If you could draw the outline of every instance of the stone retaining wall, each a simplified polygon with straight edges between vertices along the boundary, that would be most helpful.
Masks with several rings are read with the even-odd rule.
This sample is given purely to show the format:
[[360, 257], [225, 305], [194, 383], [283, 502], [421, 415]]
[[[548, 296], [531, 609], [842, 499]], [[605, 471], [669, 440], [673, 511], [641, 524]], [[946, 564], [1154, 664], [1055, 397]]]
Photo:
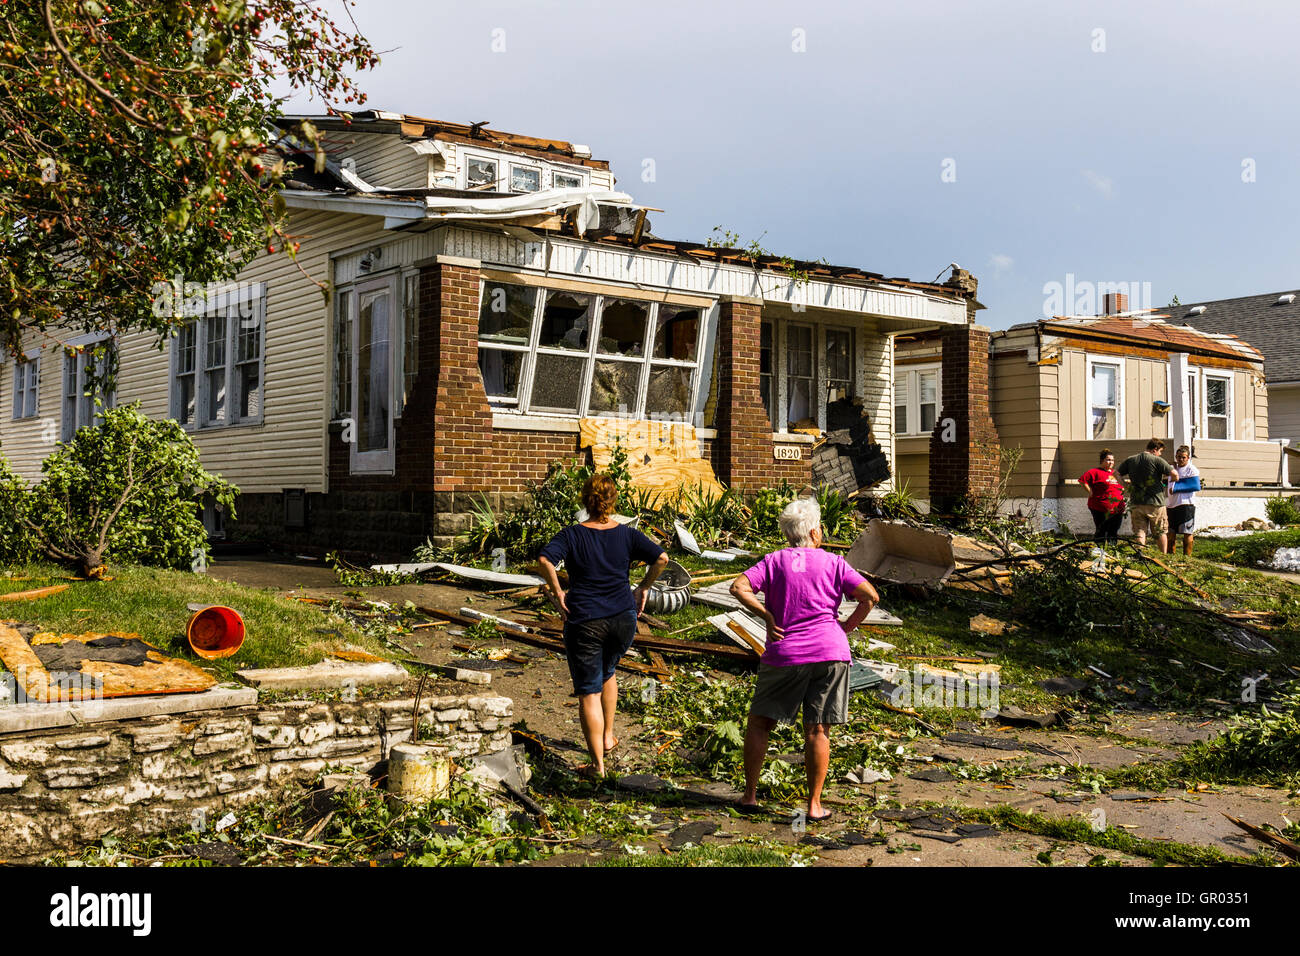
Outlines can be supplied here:
[[[303, 700], [87, 725], [84, 729], [66, 728], [0, 735], [0, 859], [27, 861], [60, 849], [73, 851], [106, 835], [149, 834], [188, 826], [201, 819], [210, 827], [228, 809], [268, 797], [278, 788], [307, 781], [327, 765], [368, 770], [387, 757], [391, 745], [411, 739], [413, 699], [320, 703]], [[507, 697], [454, 696], [421, 700], [422, 741], [442, 745], [453, 758], [497, 751], [509, 746], [513, 702]]]

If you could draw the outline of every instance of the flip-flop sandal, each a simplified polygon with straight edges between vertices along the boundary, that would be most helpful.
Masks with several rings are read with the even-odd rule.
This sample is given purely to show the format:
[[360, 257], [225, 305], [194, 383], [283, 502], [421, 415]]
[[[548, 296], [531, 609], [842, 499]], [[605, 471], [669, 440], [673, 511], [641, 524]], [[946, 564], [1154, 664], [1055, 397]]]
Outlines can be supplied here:
[[764, 815], [768, 813], [767, 809], [758, 804], [753, 805], [737, 803], [732, 806], [738, 813], [748, 816]]
[[618, 748], [621, 743], [621, 739], [616, 737], [615, 743], [611, 746], [609, 746], [604, 749], [604, 753], [607, 755], [611, 753]]
[[832, 811], [825, 811], [822, 815], [816, 816], [807, 815], [805, 818], [807, 823], [818, 823], [827, 821], [834, 815]]

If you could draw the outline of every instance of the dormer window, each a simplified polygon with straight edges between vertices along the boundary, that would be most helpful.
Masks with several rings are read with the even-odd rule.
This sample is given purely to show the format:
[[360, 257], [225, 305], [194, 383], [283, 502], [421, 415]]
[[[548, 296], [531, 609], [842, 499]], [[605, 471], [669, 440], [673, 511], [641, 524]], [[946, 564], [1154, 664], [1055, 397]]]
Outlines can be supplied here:
[[470, 158], [467, 163], [466, 172], [468, 189], [483, 189], [490, 190], [494, 189], [498, 180], [498, 164], [494, 160], [475, 158]]
[[510, 192], [538, 192], [541, 188], [541, 169], [536, 167], [516, 165], [512, 164], [510, 176]]

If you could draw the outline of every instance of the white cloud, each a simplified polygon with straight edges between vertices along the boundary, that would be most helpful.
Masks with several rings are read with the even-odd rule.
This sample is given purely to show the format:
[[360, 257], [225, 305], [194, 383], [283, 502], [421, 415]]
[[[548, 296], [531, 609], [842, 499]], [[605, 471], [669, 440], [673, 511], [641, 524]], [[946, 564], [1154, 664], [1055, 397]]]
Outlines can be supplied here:
[[1011, 256], [999, 253], [991, 255], [990, 260], [994, 276], [1000, 276], [1011, 270], [1014, 264], [1014, 260]]
[[1083, 176], [1089, 185], [1098, 193], [1106, 199], [1112, 198], [1113, 194], [1113, 180], [1091, 169], [1085, 169], [1081, 171]]

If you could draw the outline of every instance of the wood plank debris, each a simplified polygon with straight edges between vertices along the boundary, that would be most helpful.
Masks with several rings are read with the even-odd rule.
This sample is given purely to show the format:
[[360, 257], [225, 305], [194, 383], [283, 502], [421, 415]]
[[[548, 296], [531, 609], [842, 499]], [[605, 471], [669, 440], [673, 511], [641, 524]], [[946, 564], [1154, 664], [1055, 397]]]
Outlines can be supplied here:
[[331, 688], [403, 685], [410, 679], [410, 674], [401, 666], [391, 663], [364, 663], [327, 660], [320, 663], [299, 667], [249, 669], [237, 671], [237, 676], [246, 683], [261, 690], [299, 690]]
[[[726, 575], [724, 581], [703, 587], [691, 594], [692, 600], [697, 603], [729, 610], [742, 610], [743, 606], [730, 592], [727, 582], [734, 580], [734, 576]], [[863, 623], [879, 626], [901, 626], [903, 621], [876, 605]], [[847, 600], [841, 604], [839, 611], [839, 620], [846, 620], [857, 606], [857, 601]], [[757, 593], [758, 602], [763, 603], [763, 596]]]
[[371, 566], [371, 570], [387, 573], [421, 574], [433, 570], [440, 570], [465, 579], [489, 583], [522, 587], [544, 585], [543, 579], [537, 575], [501, 572], [442, 562], [394, 564], [379, 564]]

